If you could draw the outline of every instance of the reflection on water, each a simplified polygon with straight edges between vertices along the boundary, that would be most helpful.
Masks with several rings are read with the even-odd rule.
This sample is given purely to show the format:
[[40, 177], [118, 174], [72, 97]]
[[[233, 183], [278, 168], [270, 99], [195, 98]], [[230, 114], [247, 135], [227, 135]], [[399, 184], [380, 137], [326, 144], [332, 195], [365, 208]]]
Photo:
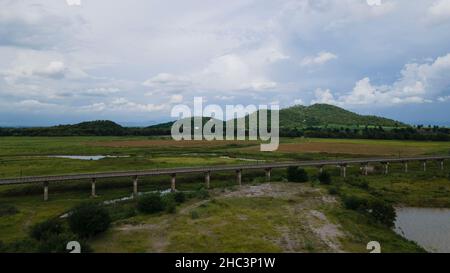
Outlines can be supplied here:
[[72, 159], [83, 160], [98, 160], [106, 158], [111, 158], [126, 157], [130, 157], [128, 156], [119, 156], [101, 155], [85, 156], [77, 155], [53, 155], [47, 157], [58, 158]]
[[395, 231], [406, 238], [416, 242], [428, 251], [433, 252], [439, 252], [450, 253], [450, 209], [420, 208], [396, 208], [397, 216], [395, 224]]

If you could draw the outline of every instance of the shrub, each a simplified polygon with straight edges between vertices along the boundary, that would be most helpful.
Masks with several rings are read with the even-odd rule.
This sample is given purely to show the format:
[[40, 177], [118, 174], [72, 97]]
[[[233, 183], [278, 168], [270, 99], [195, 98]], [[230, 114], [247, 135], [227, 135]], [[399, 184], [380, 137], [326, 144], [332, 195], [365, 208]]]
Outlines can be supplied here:
[[199, 215], [197, 211], [196, 210], [192, 210], [194, 211], [191, 211], [191, 219], [193, 219], [194, 220], [199, 218]]
[[172, 213], [172, 214], [176, 212], [176, 203], [173, 198], [169, 199], [165, 202], [164, 207], [165, 207], [165, 211], [168, 213]]
[[362, 197], [352, 196], [347, 196], [343, 198], [344, 206], [348, 209], [356, 210], [364, 213], [368, 215], [378, 222], [390, 228], [394, 226], [394, 222], [396, 218], [396, 213], [394, 208], [391, 204], [379, 199], [372, 199], [370, 200]]
[[106, 209], [96, 204], [85, 203], [78, 206], [72, 211], [68, 218], [68, 221], [71, 231], [83, 238], [91, 237], [102, 232], [106, 231], [110, 225], [111, 221], [110, 215]]
[[287, 172], [287, 177], [289, 181], [294, 182], [299, 182], [304, 183], [302, 182], [307, 182], [309, 179], [307, 172], [303, 169], [299, 169], [299, 168], [295, 166], [290, 166], [292, 167], [288, 167]]
[[195, 194], [196, 198], [202, 199], [206, 199], [210, 196], [208, 191], [202, 188], [202, 189], [197, 190]]
[[81, 247], [81, 252], [86, 253], [93, 252], [91, 248], [84, 240], [79, 240], [75, 234], [66, 232], [48, 237], [47, 240], [40, 242], [39, 243], [36, 248], [36, 251], [42, 253], [68, 253], [72, 250], [67, 248], [67, 244], [71, 241], [76, 241], [80, 243]]
[[391, 228], [392, 227], [394, 226], [394, 222], [396, 218], [396, 212], [393, 206], [390, 204], [384, 201], [378, 200], [374, 200], [370, 202], [369, 203], [368, 212], [374, 219], [380, 223], [385, 225]]
[[344, 207], [348, 209], [355, 210], [364, 211], [367, 209], [368, 203], [368, 199], [361, 197], [350, 195], [352, 196], [345, 196], [343, 199]]
[[175, 201], [176, 195], [175, 193], [172, 193], [164, 195], [161, 197], [164, 210], [168, 213], [174, 213], [176, 212], [176, 208], [177, 202]]
[[360, 178], [352, 177], [346, 179], [346, 182], [351, 185], [362, 189], [369, 189], [369, 185], [368, 182]]
[[159, 212], [164, 210], [164, 206], [163, 201], [160, 194], [158, 193], [154, 193], [156, 194], [151, 194], [145, 195], [139, 198], [137, 204], [137, 208], [140, 212], [148, 214], [153, 213]]
[[318, 176], [318, 180], [319, 180], [321, 184], [327, 185], [331, 184], [332, 181], [331, 176], [328, 172], [325, 171], [321, 172]]
[[14, 241], [10, 243], [0, 243], [0, 253], [31, 253], [36, 252], [37, 248], [38, 248], [37, 243], [38, 245], [37, 241], [30, 238], [24, 238], [26, 239], [22, 239]]
[[335, 186], [333, 186], [328, 189], [328, 193], [332, 195], [338, 195], [339, 193], [339, 188]]
[[38, 241], [45, 240], [50, 237], [56, 235], [61, 234], [64, 230], [64, 228], [60, 220], [55, 219], [51, 219], [46, 221], [33, 225], [30, 230], [30, 237]]
[[186, 198], [185, 194], [183, 192], [179, 191], [174, 193], [174, 199], [176, 203], [180, 204], [184, 202], [185, 202]]
[[0, 204], [0, 217], [5, 216], [13, 215], [19, 212], [17, 208], [14, 206], [10, 204]]

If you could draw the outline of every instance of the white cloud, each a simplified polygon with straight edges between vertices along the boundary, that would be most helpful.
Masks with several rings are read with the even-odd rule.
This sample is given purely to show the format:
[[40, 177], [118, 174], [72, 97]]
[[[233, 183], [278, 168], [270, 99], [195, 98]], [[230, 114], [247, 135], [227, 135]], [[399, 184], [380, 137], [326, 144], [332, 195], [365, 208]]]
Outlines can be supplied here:
[[438, 99], [439, 102], [445, 102], [450, 101], [450, 95], [446, 96], [440, 97]]
[[107, 96], [113, 94], [119, 93], [121, 91], [119, 88], [115, 87], [97, 87], [93, 88], [90, 88], [86, 90], [79, 92], [81, 95], [88, 96]]
[[371, 6], [381, 6], [382, 3], [381, 0], [366, 0], [367, 4]]
[[179, 94], [174, 94], [176, 95], [172, 95], [170, 98], [169, 103], [175, 104], [183, 102], [183, 96]]
[[156, 91], [173, 92], [186, 91], [197, 92], [203, 90], [213, 90], [225, 92], [240, 90], [250, 90], [257, 91], [270, 90], [277, 87], [277, 83], [269, 78], [267, 71], [271, 65], [280, 61], [290, 59], [280, 49], [271, 44], [258, 48], [255, 50], [248, 50], [238, 53], [231, 53], [211, 58], [203, 68], [190, 73], [178, 75], [167, 73], [161, 73], [145, 81], [142, 85], [150, 87], [151, 91], [147, 95], [154, 95]]
[[334, 96], [329, 89], [323, 90], [319, 88], [317, 89], [316, 89], [314, 93], [315, 94], [315, 98], [316, 99], [312, 100], [311, 104], [319, 103], [330, 104], [337, 104], [337, 102], [334, 97]]
[[337, 59], [337, 57], [335, 54], [328, 52], [321, 52], [314, 56], [310, 56], [306, 57], [301, 61], [301, 65], [303, 66], [322, 65], [332, 60]]
[[155, 76], [147, 80], [143, 83], [143, 85], [151, 88], [162, 89], [166, 90], [167, 89], [171, 90], [174, 89], [182, 89], [188, 87], [192, 84], [189, 78], [190, 77], [183, 76], [179, 76], [168, 73], [160, 73]]
[[66, 0], [67, 5], [72, 6], [80, 6], [81, 4], [81, 0]]
[[435, 62], [421, 64], [413, 63], [405, 65], [401, 73], [401, 77], [391, 85], [373, 85], [368, 77], [364, 78], [356, 83], [352, 91], [335, 99], [330, 90], [323, 91], [319, 89], [315, 94], [316, 98], [313, 102], [322, 102], [340, 105], [376, 105], [381, 106], [401, 104], [409, 104], [428, 103], [433, 101], [440, 93], [448, 91], [450, 84], [450, 54], [436, 58]]
[[445, 20], [450, 19], [450, 0], [438, 0], [433, 3], [428, 9], [428, 13], [431, 18], [435, 20]]
[[164, 104], [144, 104], [132, 102], [125, 98], [117, 98], [113, 100], [107, 106], [108, 111], [109, 110], [118, 110], [128, 112], [150, 112], [161, 111], [166, 109], [167, 111], [168, 105]]

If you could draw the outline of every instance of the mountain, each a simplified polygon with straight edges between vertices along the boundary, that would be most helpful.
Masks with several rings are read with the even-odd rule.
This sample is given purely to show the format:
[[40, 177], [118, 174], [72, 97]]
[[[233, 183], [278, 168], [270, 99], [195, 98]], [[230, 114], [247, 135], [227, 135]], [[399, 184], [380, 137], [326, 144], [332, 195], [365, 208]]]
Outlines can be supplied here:
[[0, 131], [0, 135], [5, 135], [20, 136], [24, 135], [29, 136], [116, 136], [128, 134], [127, 129], [116, 123], [112, 121], [104, 120], [98, 120], [96, 121], [91, 121], [70, 125], [60, 125], [48, 127], [15, 128], [2, 128]]
[[316, 104], [309, 106], [302, 106], [300, 105], [280, 110], [280, 128], [301, 128], [313, 126], [357, 126], [355, 125], [364, 126], [400, 127], [404, 127], [408, 125], [391, 119], [374, 116], [360, 115], [336, 106], [325, 104]]
[[[333, 130], [333, 128], [342, 127], [347, 128], [359, 126], [380, 127], [396, 127], [408, 129], [412, 127], [397, 121], [381, 117], [360, 115], [335, 106], [324, 104], [316, 104], [309, 106], [295, 106], [280, 110], [279, 114], [280, 120], [280, 134], [286, 136], [298, 136], [303, 135], [303, 131], [311, 131], [313, 127], [315, 131], [314, 135], [331, 135], [329, 131], [325, 133], [320, 130]], [[124, 127], [112, 121], [103, 120], [92, 121], [84, 122], [72, 125], [61, 125], [49, 127], [21, 128], [0, 128], [0, 136], [107, 136], [138, 135], [145, 136], [166, 135], [170, 135], [173, 122], [162, 123], [144, 128], [132, 127]], [[203, 125], [212, 118], [202, 117]], [[249, 116], [245, 117], [247, 130]], [[189, 118], [190, 121], [193, 127], [193, 118]], [[250, 115], [259, 115], [258, 111]], [[349, 138], [348, 132], [344, 132]], [[268, 118], [269, 124], [270, 127], [270, 118]], [[224, 131], [226, 124], [224, 121]], [[338, 137], [341, 135], [334, 135], [333, 136]], [[362, 136], [360, 132], [358, 136]]]
[[[391, 119], [368, 115], [360, 115], [333, 105], [323, 104], [316, 104], [309, 106], [305, 106], [299, 105], [280, 110], [279, 114], [280, 126], [280, 130], [287, 129], [303, 129], [309, 127], [352, 127], [356, 126], [383, 127], [408, 127], [408, 125]], [[161, 132], [164, 131], [169, 132], [173, 122], [168, 122], [147, 127], [148, 130]], [[248, 114], [245, 118], [246, 122], [246, 127], [248, 130], [248, 123], [249, 117]], [[208, 118], [203, 118], [203, 125], [210, 119]], [[259, 115], [259, 111], [249, 115]], [[268, 118], [269, 126], [270, 124], [270, 118]]]

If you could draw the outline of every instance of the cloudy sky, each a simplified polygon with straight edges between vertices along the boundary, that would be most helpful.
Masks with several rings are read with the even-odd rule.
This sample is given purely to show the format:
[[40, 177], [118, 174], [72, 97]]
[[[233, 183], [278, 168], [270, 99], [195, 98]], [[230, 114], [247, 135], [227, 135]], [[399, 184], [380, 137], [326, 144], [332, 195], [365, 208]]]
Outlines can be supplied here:
[[297, 104], [329, 103], [365, 114], [378, 114], [412, 123], [450, 125], [450, 0], [229, 0], [225, 1], [207, 0], [129, 0], [125, 1], [97, 0], [0, 0], [0, 126], [22, 126], [60, 124], [99, 119], [108, 119], [127, 124], [141, 124], [169, 120], [172, 106], [179, 103], [193, 104], [193, 96], [203, 96], [210, 104], [261, 104], [278, 103], [282, 108]]

